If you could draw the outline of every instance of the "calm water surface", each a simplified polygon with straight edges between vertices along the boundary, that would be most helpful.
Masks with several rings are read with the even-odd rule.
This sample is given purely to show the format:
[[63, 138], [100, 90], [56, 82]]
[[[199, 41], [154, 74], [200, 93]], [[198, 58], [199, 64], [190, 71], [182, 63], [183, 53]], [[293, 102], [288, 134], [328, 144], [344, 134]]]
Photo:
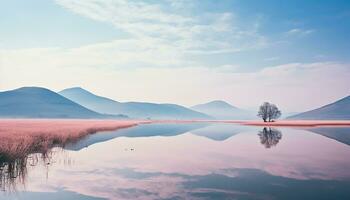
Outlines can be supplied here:
[[21, 170], [22, 175], [8, 180], [1, 180], [1, 186], [0, 199], [137, 199], [323, 199], [350, 199], [350, 128], [321, 128], [306, 130], [287, 128], [250, 127], [226, 124], [148, 124], [120, 130], [91, 135], [74, 144], [68, 145], [64, 149], [54, 148], [45, 160], [40, 159], [40, 155], [34, 154], [29, 156], [27, 164]]

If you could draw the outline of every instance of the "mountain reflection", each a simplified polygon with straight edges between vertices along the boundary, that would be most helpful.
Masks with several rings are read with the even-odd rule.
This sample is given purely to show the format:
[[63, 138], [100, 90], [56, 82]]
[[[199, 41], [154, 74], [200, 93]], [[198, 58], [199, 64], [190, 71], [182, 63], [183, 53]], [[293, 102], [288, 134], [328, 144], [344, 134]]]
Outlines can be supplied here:
[[261, 143], [262, 144], [266, 147], [264, 148], [270, 148], [277, 145], [278, 143], [282, 138], [282, 132], [276, 129], [269, 127], [264, 127], [262, 131], [259, 131], [258, 135], [259, 135]]

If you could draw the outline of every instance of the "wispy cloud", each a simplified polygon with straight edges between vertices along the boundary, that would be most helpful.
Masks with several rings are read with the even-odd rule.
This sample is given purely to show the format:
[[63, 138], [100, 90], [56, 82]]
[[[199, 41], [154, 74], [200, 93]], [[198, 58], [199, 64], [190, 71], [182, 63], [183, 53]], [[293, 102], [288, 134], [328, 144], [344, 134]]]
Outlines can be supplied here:
[[[264, 47], [266, 44], [266, 38], [259, 33], [258, 29], [257, 22], [252, 23], [251, 26], [241, 25], [234, 14], [230, 12], [217, 12], [215, 13], [205, 12], [201, 14], [188, 14], [189, 12], [184, 13], [182, 9], [191, 9], [195, 4], [201, 2], [186, 0], [177, 1], [171, 0], [167, 1], [171, 3], [161, 3], [157, 1], [137, 1], [115, 0], [104, 1], [100, 0], [55, 0], [58, 4], [71, 11], [94, 20], [112, 24], [117, 29], [124, 32], [129, 36], [125, 39], [119, 39], [108, 44], [104, 44], [117, 51], [121, 50], [126, 54], [128, 52], [136, 57], [140, 57], [155, 61], [159, 59], [168, 61], [177, 60], [182, 65], [187, 56], [202, 54], [214, 54], [244, 51]], [[140, 62], [136, 58], [134, 62]]]
[[306, 36], [311, 34], [315, 32], [315, 30], [311, 29], [305, 29], [297, 28], [293, 28], [295, 29], [291, 29], [288, 31], [286, 33], [287, 36]]

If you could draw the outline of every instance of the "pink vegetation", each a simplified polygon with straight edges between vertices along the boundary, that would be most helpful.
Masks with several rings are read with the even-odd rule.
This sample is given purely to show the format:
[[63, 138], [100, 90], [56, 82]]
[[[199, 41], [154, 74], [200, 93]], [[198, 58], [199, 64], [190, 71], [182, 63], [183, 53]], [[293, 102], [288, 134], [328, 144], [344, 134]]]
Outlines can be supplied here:
[[283, 120], [274, 122], [252, 121], [228, 121], [226, 122], [237, 123], [244, 125], [263, 126], [280, 126], [299, 127], [305, 127], [324, 126], [350, 126], [350, 120]]
[[41, 152], [45, 153], [48, 149], [56, 145], [59, 146], [63, 146], [69, 142], [73, 142], [87, 135], [100, 131], [107, 131], [130, 127], [141, 123], [145, 123], [145, 121], [129, 121], [107, 120], [30, 120], [20, 119], [16, 120], [8, 119], [0, 120], [0, 157], [3, 156], [0, 160], [5, 158], [10, 160], [24, 157], [30, 153], [37, 152]]
[[295, 127], [305, 127], [326, 126], [350, 126], [350, 120], [281, 120], [273, 122], [264, 122], [261, 120], [155, 120], [157, 121], [152, 121], [152, 123], [202, 123], [200, 122], [208, 123], [231, 123], [244, 125], [257, 126], [276, 126]]

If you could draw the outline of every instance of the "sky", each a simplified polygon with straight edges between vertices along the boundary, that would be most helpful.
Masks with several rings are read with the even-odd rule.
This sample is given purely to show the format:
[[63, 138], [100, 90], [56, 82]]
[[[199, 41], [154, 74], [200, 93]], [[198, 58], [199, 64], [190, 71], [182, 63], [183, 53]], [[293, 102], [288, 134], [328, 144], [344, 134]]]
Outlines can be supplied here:
[[97, 94], [121, 101], [136, 101], [180, 104], [188, 106], [219, 99], [241, 108], [254, 109], [265, 100], [276, 104], [285, 112], [298, 112], [312, 109], [337, 100], [350, 94], [350, 41], [350, 2], [346, 0], [267, 0], [263, 1], [243, 0], [34, 0], [27, 1], [16, 0], [2, 0], [0, 8], [0, 91], [26, 86], [39, 86], [59, 91], [65, 88], [79, 86]]

